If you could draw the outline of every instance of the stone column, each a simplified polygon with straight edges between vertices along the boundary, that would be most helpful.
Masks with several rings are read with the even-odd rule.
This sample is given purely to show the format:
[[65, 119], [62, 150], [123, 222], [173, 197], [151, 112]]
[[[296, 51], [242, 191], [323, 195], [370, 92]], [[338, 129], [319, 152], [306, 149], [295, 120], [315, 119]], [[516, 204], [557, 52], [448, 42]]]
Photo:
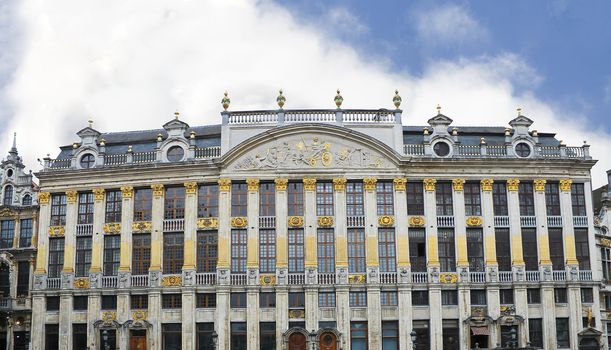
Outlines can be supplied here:
[[131, 286], [131, 278], [132, 240], [132, 230], [134, 205], [133, 200], [134, 190], [132, 186], [123, 186], [121, 189], [122, 195], [121, 228], [121, 241], [119, 274], [119, 287], [124, 288]]
[[231, 313], [230, 304], [230, 289], [226, 286], [220, 286], [217, 290], [217, 306], [215, 310], [216, 315], [215, 330], [218, 335], [218, 349], [223, 350], [230, 349], [230, 311]]
[[182, 349], [196, 349], [196, 333], [195, 306], [195, 302], [196, 295], [195, 290], [191, 287], [187, 290], [183, 290], [182, 297]]
[[149, 291], [148, 317], [148, 321], [152, 324], [149, 335], [151, 344], [151, 348], [157, 350], [162, 349], [161, 324], [162, 319], [161, 316], [161, 290], [157, 289]]
[[[498, 276], [498, 264], [496, 256], [495, 228], [494, 221], [494, 209], [492, 188], [493, 180], [491, 179], [484, 179], [480, 182], [482, 201], [481, 199], [483, 233], [485, 245], [485, 256], [486, 264], [489, 275], [494, 276]], [[491, 281], [496, 283], [496, 278]]]
[[259, 292], [258, 287], [254, 286], [247, 286], [247, 302], [248, 308], [246, 309], [247, 319], [247, 349], [259, 349]]
[[[524, 317], [524, 321], [518, 332], [518, 341], [521, 346], [525, 346], [528, 341], [529, 334], [528, 327], [528, 319], [529, 315], [528, 311], [527, 284], [522, 283], [514, 284], [514, 294], [516, 311], [516, 315]], [[500, 336], [499, 334], [497, 342], [500, 342]], [[498, 318], [499, 315], [495, 316]], [[498, 295], [497, 298], [498, 301]]]
[[[248, 281], [248, 285], [256, 285], [260, 282], [258, 281], [259, 265], [259, 187], [259, 179], [246, 179], [248, 191], [247, 200], [247, 220], [248, 224], [247, 231], [247, 259]], [[258, 321], [257, 323], [257, 330], [258, 328]]]
[[[183, 286], [191, 286], [195, 285], [196, 260], [197, 238], [198, 194], [197, 193], [198, 187], [197, 182], [189, 182], [184, 183], [185, 189], [185, 207], [184, 230], [184, 260], [182, 270]], [[183, 325], [183, 333], [185, 327]]]
[[317, 231], [316, 195], [316, 179], [312, 178], [304, 178], [304, 230], [305, 254], [306, 284], [317, 284]]
[[[92, 246], [92, 257], [90, 271], [90, 281], [96, 281], [98, 284], [89, 282], [92, 288], [97, 288], [101, 286], [103, 247], [105, 215], [105, 189], [93, 189], [94, 197], [94, 212]], [[99, 276], [96, 278], [92, 276]]]
[[441, 289], [439, 284], [429, 286], [430, 330], [430, 336], [431, 344], [430, 349], [443, 349], [443, 337], [442, 312]]
[[571, 190], [572, 180], [568, 179], [560, 180], [560, 200], [563, 228], [564, 254], [568, 271], [567, 274], [577, 279], [578, 275], [576, 272], [578, 268], [578, 263], [576, 255], [575, 237], [574, 230], [572, 208]]
[[[117, 289], [117, 321], [122, 324], [131, 319], [132, 319], [130, 312], [130, 295], [128, 289]], [[119, 341], [120, 349], [128, 349], [129, 337], [129, 329], [123, 329], [119, 328], [121, 329], [117, 329], [117, 337]]]
[[[36, 264], [35, 275], [42, 275], [46, 274], [47, 268], [48, 246], [48, 235], [50, 220], [51, 207], [49, 202], [51, 196], [49, 192], [40, 192], [38, 197], [39, 207], [39, 215], [38, 222], [39, 224], [37, 234], [38, 239], [37, 246]], [[39, 289], [35, 282], [34, 288]], [[33, 331], [31, 335], [35, 335]]]
[[408, 283], [411, 269], [409, 253], [408, 216], [407, 211], [406, 178], [396, 178], [393, 180], [394, 188], [394, 203], [396, 239], [397, 269], [399, 273], [399, 283]]
[[72, 286], [74, 275], [75, 253], [76, 229], [78, 210], [77, 202], [78, 198], [78, 193], [75, 191], [66, 191], [66, 198], [67, 202], [66, 209], [66, 221], [64, 239], [64, 264], [61, 273], [61, 285], [62, 289], [67, 288], [72, 288]]
[[[217, 271], [219, 284], [226, 285], [230, 284], [229, 270], [230, 266], [230, 254], [231, 242], [230, 237], [231, 229], [230, 225], [231, 213], [231, 179], [218, 179], [219, 191], [219, 205], [218, 238], [218, 252]], [[229, 304], [229, 295], [227, 295], [227, 301]], [[220, 335], [219, 336], [219, 345], [221, 340]], [[227, 338], [227, 347], [229, 341]], [[226, 318], [228, 322], [228, 314]], [[229, 325], [227, 322], [227, 328]]]
[[343, 178], [337, 178], [333, 179], [335, 211], [335, 253], [336, 279], [337, 283], [342, 284], [347, 283], [348, 269], [347, 236], [347, 218], [346, 195], [346, 187], [347, 179]]
[[32, 298], [32, 319], [30, 327], [31, 337], [32, 350], [44, 350], [45, 320], [46, 313], [45, 300], [45, 296], [42, 294], [34, 294]]
[[[379, 267], [378, 244], [378, 233], [376, 187], [377, 181], [376, 177], [363, 178], [364, 198], [365, 226], [366, 246], [367, 278], [367, 283], [378, 283], [379, 279]], [[372, 334], [370, 329], [370, 335]]]
[[379, 285], [367, 285], [367, 307], [368, 329], [368, 339], [369, 349], [382, 349], [382, 340], [381, 317], [381, 310], [380, 289]]
[[427, 262], [429, 273], [433, 276], [438, 275], [440, 262], [439, 263], [437, 230], [436, 209], [436, 202], [435, 191], [436, 179], [424, 179], [424, 206], [427, 243]]
[[289, 310], [288, 305], [288, 287], [284, 285], [276, 286], [276, 349], [283, 349], [283, 343], [282, 334], [288, 330], [288, 322], [289, 324], [288, 315]]
[[412, 309], [411, 286], [405, 285], [399, 285], [398, 289], [399, 329], [399, 349], [405, 350], [412, 349], [413, 347], [410, 334], [412, 330], [412, 322], [413, 316]]
[[[547, 218], [545, 191], [546, 180], [538, 179], [534, 181], [534, 193], [535, 209], [537, 224], [537, 237], [539, 252], [540, 265], [544, 272], [545, 272], [547, 267], [551, 268], [552, 263], [550, 257]], [[551, 272], [548, 277], [551, 279]], [[544, 277], [549, 275], [544, 273]]]
[[543, 328], [544, 330], [543, 349], [556, 349], [556, 325], [555, 304], [553, 282], [541, 282], [542, 310], [546, 310], [543, 313]]
[[460, 272], [460, 278], [468, 277], [468, 271], [469, 265], [467, 248], [466, 229], [466, 222], [464, 198], [464, 187], [465, 179], [455, 179], [452, 181], [453, 187], [453, 205], [455, 224], [455, 235], [457, 263], [457, 267]]
[[[288, 202], [287, 191], [288, 179], [282, 178], [277, 178], [275, 181], [275, 188], [276, 192], [275, 196], [276, 226], [276, 260], [277, 282], [278, 285], [284, 285], [287, 283], [288, 267], [288, 244], [287, 240], [288, 226], [288, 211], [287, 206]], [[279, 350], [281, 347], [281, 333], [277, 332], [276, 337], [277, 341], [279, 341]], [[278, 294], [277, 296], [276, 304], [278, 309]], [[277, 329], [281, 329], [278, 324], [277, 320]], [[287, 314], [288, 312], [288, 298], [287, 300]], [[286, 325], [288, 328], [288, 320]]]
[[512, 267], [515, 281], [525, 281], [525, 263], [523, 258], [522, 241], [521, 225], [519, 201], [519, 179], [507, 179], [507, 193], [509, 222], [509, 226], [511, 241], [511, 245]]
[[100, 293], [96, 290], [91, 290], [88, 296], [87, 325], [88, 329], [87, 341], [89, 345], [90, 349], [96, 349], [96, 342], [99, 331], [93, 327], [93, 323], [101, 319], [101, 297]]
[[[164, 199], [165, 189], [163, 184], [153, 184], [151, 186], [153, 194], [152, 207], [152, 216], [151, 251], [151, 260], [149, 270], [149, 286], [154, 287], [160, 287], [162, 270], [163, 244], [163, 232], [164, 210]], [[153, 300], [150, 297], [149, 300]]]
[[344, 343], [343, 349], [349, 350], [350, 338], [350, 329], [351, 311], [349, 301], [349, 287], [346, 285], [336, 285], [336, 308], [337, 328], [338, 332], [342, 334]]
[[[493, 286], [486, 289], [487, 299], [487, 313], [493, 320], [497, 320], [500, 316], [500, 294], [499, 290], [498, 285], [491, 285]], [[490, 334], [489, 341], [493, 349], [496, 345], [501, 343], [499, 331], [497, 324], [493, 323], [489, 326]], [[516, 298], [516, 309], [519, 305], [518, 301]], [[480, 347], [485, 347], [485, 344], [480, 344]], [[521, 315], [517, 311], [516, 314]]]

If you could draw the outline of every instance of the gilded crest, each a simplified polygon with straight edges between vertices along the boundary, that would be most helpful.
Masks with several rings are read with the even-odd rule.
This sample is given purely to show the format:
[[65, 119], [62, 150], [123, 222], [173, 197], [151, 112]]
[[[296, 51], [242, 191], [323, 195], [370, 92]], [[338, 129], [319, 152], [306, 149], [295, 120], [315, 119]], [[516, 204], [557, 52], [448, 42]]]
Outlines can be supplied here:
[[453, 284], [457, 283], [458, 279], [457, 275], [454, 273], [441, 273], [439, 277], [439, 281], [444, 284]]
[[65, 234], [65, 227], [63, 226], [50, 226], [48, 232], [50, 237], [63, 237]]
[[477, 216], [466, 217], [466, 222], [467, 226], [472, 227], [481, 227], [482, 225], [482, 218]]
[[197, 228], [200, 229], [214, 229], [218, 228], [218, 219], [216, 218], [210, 217], [212, 218], [199, 218], [197, 222]]
[[289, 310], [289, 318], [294, 319], [298, 319], [305, 318], [305, 310], [301, 309], [293, 309]]
[[139, 221], [137, 222], [133, 222], [132, 225], [132, 232], [137, 233], [150, 233], [152, 230], [152, 222], [148, 221]]
[[104, 322], [108, 323], [112, 322], [116, 320], [116, 312], [112, 311], [106, 311], [102, 313], [102, 317], [101, 318]]
[[383, 216], [379, 216], [378, 219], [378, 225], [381, 226], [390, 226], [394, 225], [394, 216], [389, 215], [385, 215]]
[[121, 232], [121, 223], [108, 223], [106, 224], [105, 224], [103, 229], [106, 234], [120, 234]]
[[146, 319], [147, 317], [147, 312], [143, 310], [137, 310], [132, 312], [132, 319], [135, 321], [141, 321]]
[[354, 275], [349, 275], [348, 280], [349, 284], [362, 284], [366, 283], [366, 275], [364, 274], [352, 274]]
[[274, 275], [261, 275], [259, 279], [260, 280], [260, 284], [264, 286], [272, 286], [276, 284], [276, 276]]
[[420, 216], [413, 216], [409, 218], [409, 225], [412, 227], [422, 227], [425, 225], [425, 221], [424, 217]]
[[245, 228], [248, 224], [247, 218], [245, 217], [232, 217], [231, 220], [231, 226], [237, 228]]
[[322, 216], [317, 218], [319, 219], [317, 220], [319, 228], [320, 227], [329, 227], [333, 226], [333, 217], [329, 216]]
[[302, 227], [304, 224], [304, 218], [301, 216], [290, 216], [288, 219], [288, 225], [291, 227]]
[[76, 278], [74, 281], [74, 287], [78, 289], [84, 289], [89, 288], [89, 279], [87, 278]]
[[182, 282], [182, 277], [180, 276], [176, 276], [173, 275], [169, 276], [165, 276], [162, 278], [161, 285], [164, 286], [181, 286]]

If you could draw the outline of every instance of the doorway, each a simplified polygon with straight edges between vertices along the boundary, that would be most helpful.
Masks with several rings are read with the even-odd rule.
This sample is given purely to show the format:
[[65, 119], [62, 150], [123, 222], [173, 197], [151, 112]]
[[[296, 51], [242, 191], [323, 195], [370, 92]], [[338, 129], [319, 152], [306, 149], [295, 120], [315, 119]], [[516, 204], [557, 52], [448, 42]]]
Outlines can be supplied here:
[[471, 340], [471, 349], [480, 348], [488, 348], [488, 336], [486, 335], [472, 335]]
[[305, 335], [301, 333], [297, 332], [290, 335], [288, 341], [288, 349], [291, 350], [306, 350], [307, 340]]
[[132, 330], [130, 333], [130, 345], [129, 349], [132, 350], [146, 350], [147, 348], [146, 330]]
[[336, 350], [337, 348], [337, 339], [335, 335], [331, 332], [325, 332], [320, 335], [319, 342], [320, 342], [319, 346], [320, 350]]

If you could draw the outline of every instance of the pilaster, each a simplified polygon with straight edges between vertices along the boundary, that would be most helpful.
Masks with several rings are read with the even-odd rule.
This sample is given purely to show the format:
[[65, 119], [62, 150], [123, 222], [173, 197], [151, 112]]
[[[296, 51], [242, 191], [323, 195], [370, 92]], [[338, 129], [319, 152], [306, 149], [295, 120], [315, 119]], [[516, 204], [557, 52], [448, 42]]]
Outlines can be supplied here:
[[[459, 344], [461, 344], [461, 348], [469, 349], [470, 337], [470, 332], [463, 322], [460, 320], [465, 320], [471, 316], [471, 309], [470, 290], [468, 285], [460, 283], [458, 289], [458, 302], [459, 324]], [[432, 317], [436, 317], [433, 314]]]
[[367, 307], [368, 329], [368, 337], [369, 349], [382, 349], [382, 341], [381, 318], [382, 311], [381, 309], [380, 290], [379, 286], [374, 286], [368, 285], [367, 290]]
[[[230, 256], [230, 241], [231, 197], [230, 191], [231, 189], [231, 180], [224, 178], [218, 180], [219, 188], [219, 213], [218, 246], [218, 257], [217, 268], [220, 272], [229, 270]], [[227, 277], [227, 279], [227, 285], [229, 282]]]
[[97, 335], [94, 329], [93, 323], [101, 319], [101, 294], [97, 291], [91, 291], [88, 296], [87, 322], [88, 330], [87, 341], [89, 345], [90, 349], [96, 349], [96, 343]]
[[259, 293], [258, 289], [251, 287], [247, 288], [247, 302], [248, 308], [246, 309], [247, 317], [247, 349], [259, 349]]
[[218, 349], [230, 349], [230, 293], [228, 287], [223, 287], [217, 288], [217, 306], [215, 310], [215, 330], [218, 336]]
[[517, 284], [514, 289], [514, 294], [516, 310], [516, 314], [524, 317], [524, 321], [523, 326], [519, 331], [518, 335], [520, 344], [524, 345], [527, 343], [529, 335], [528, 328], [528, 318], [529, 316], [528, 307], [527, 290], [525, 284]]
[[430, 322], [430, 336], [431, 344], [430, 349], [443, 349], [443, 335], [442, 316], [441, 318], [442, 312], [441, 289], [439, 286], [431, 286], [429, 290], [429, 294]]
[[152, 207], [152, 223], [151, 246], [151, 262], [149, 270], [152, 276], [157, 276], [157, 281], [153, 282], [151, 277], [151, 286], [159, 286], [158, 275], [161, 274], [162, 266], [163, 231], [164, 209], [164, 199], [165, 189], [163, 184], [153, 184], [151, 186], [153, 194]]
[[347, 247], [347, 227], [346, 194], [346, 187], [347, 179], [343, 178], [337, 178], [333, 179], [335, 211], [335, 262], [337, 268], [348, 268]]
[[461, 270], [468, 267], [469, 265], [467, 249], [466, 228], [466, 222], [464, 198], [464, 187], [465, 179], [453, 179], [452, 183], [453, 185], [453, 205], [455, 224], [455, 238], [457, 255], [457, 268]]
[[424, 206], [427, 243], [427, 264], [429, 268], [429, 273], [436, 269], [437, 273], [439, 272], [439, 264], [440, 266], [438, 251], [437, 226], [436, 213], [436, 204], [435, 189], [436, 179], [424, 179], [423, 183], [424, 187]]
[[162, 322], [161, 311], [161, 291], [158, 289], [149, 291], [148, 314], [148, 321], [153, 325], [150, 331], [150, 335], [148, 335], [152, 344], [152, 349], [162, 349], [161, 326]]
[[398, 293], [399, 339], [399, 349], [405, 350], [412, 349], [411, 338], [410, 334], [412, 329], [412, 321], [413, 317], [412, 308], [411, 287], [400, 285], [398, 288]]
[[549, 241], [547, 221], [547, 217], [545, 193], [545, 185], [547, 181], [542, 179], [534, 180], [534, 192], [535, 210], [537, 221], [537, 237], [539, 252], [540, 265], [551, 265], [549, 246]]
[[288, 211], [287, 207], [288, 201], [287, 191], [288, 179], [282, 178], [275, 178], [275, 200], [276, 222], [276, 267], [279, 272], [284, 271], [281, 275], [286, 276], [288, 267], [288, 244], [287, 240], [288, 226]]
[[[583, 328], [582, 320], [583, 316], [582, 306], [581, 299], [581, 290], [579, 284], [574, 282], [569, 282], [567, 290], [567, 294], [569, 313], [569, 333], [571, 334], [570, 339], [570, 345], [571, 349], [578, 349], [579, 347], [578, 337], [572, 335], [577, 335]], [[597, 296], [595, 293], [594, 295], [595, 299]]]
[[[500, 316], [500, 302], [499, 289], [497, 285], [493, 285], [486, 288], [487, 304], [487, 308], [488, 316], [492, 318], [493, 320], [497, 320]], [[489, 326], [490, 334], [490, 343], [493, 347], [501, 343], [499, 331], [494, 323]], [[484, 343], [479, 345], [484, 346]], [[516, 303], [516, 308], [518, 305]]]
[[554, 291], [553, 284], [548, 283], [544, 283], [541, 288], [542, 304], [542, 310], [546, 311], [542, 313], [543, 315], [543, 326], [544, 330], [543, 335], [544, 336], [543, 343], [543, 349], [556, 349], [556, 321]]
[[96, 273], [100, 274], [102, 270], [103, 241], [104, 233], [103, 229], [105, 220], [105, 190], [100, 188], [93, 190], [94, 196], [94, 210], [92, 244], [92, 258], [91, 262], [90, 273], [94, 274]]
[[319, 312], [318, 301], [318, 291], [317, 287], [309, 286], [310, 285], [304, 287], [305, 301], [305, 317], [306, 329], [311, 330], [318, 329]]
[[494, 218], [494, 211], [492, 187], [493, 181], [492, 179], [484, 179], [480, 181], [481, 195], [482, 223], [485, 246], [485, 255], [486, 265], [497, 268], [498, 264], [496, 256], [496, 250]]
[[336, 310], [337, 328], [338, 332], [344, 335], [344, 339], [346, 343], [344, 348], [349, 350], [350, 336], [350, 327], [351, 311], [349, 303], [349, 287], [346, 285], [336, 285]]
[[394, 188], [394, 200], [395, 216], [397, 263], [398, 271], [407, 270], [408, 272], [410, 268], [409, 251], [408, 221], [407, 208], [406, 183], [406, 178], [396, 178], [393, 180]]
[[258, 284], [258, 278], [259, 258], [259, 221], [259, 179], [250, 178], [246, 180], [248, 189], [247, 202], [247, 214], [248, 218], [247, 239], [247, 267], [249, 278], [249, 284]]
[[183, 273], [190, 270], [190, 271], [194, 272], [196, 268], [196, 260], [197, 228], [196, 228], [198, 208], [198, 196], [197, 194], [198, 186], [196, 182], [184, 182], [185, 190], [185, 204], [184, 227], [184, 252]]
[[31, 334], [32, 350], [44, 350], [44, 332], [46, 311], [45, 308], [45, 299], [44, 295], [37, 294], [32, 297], [32, 319], [30, 329]]
[[283, 349], [283, 342], [282, 335], [288, 328], [288, 315], [289, 311], [288, 304], [288, 287], [284, 286], [277, 286], [276, 289], [276, 349]]
[[376, 188], [377, 178], [371, 177], [363, 179], [364, 197], [365, 229], [366, 245], [367, 279], [367, 283], [378, 283], [379, 267], [378, 244], [377, 200], [376, 195]]
[[303, 178], [304, 186], [304, 221], [305, 261], [305, 266], [306, 270], [314, 272], [317, 268], [317, 238], [316, 234], [317, 226], [316, 197], [316, 179], [312, 178]]
[[[62, 271], [62, 288], [67, 284], [70, 288], [72, 283], [71, 283], [74, 272], [75, 254], [75, 244], [77, 217], [77, 203], [78, 193], [75, 191], [67, 191], [66, 194], [67, 199], [66, 206], [66, 221], [64, 239], [64, 265]], [[64, 277], [68, 278], [70, 280], [65, 282]]]
[[[131, 284], [130, 278], [132, 254], [132, 228], [134, 212], [133, 201], [134, 189], [130, 186], [124, 186], [120, 188], [122, 193], [121, 230], [121, 239], [120, 258], [119, 275], [120, 287], [129, 287]], [[125, 281], [122, 284], [121, 281]]]
[[[122, 324], [131, 319], [130, 310], [130, 295], [128, 289], [117, 289], [117, 321]], [[129, 341], [129, 329], [123, 330], [117, 330], [117, 337], [120, 345], [120, 349], [129, 349], [128, 345]]]
[[182, 349], [196, 349], [196, 338], [195, 307], [195, 302], [196, 294], [194, 289], [189, 289], [187, 290], [183, 290], [182, 297], [182, 316], [181, 320], [182, 326]]
[[564, 254], [568, 271], [578, 268], [578, 263], [576, 255], [575, 237], [574, 230], [572, 209], [571, 188], [572, 180], [568, 179], [560, 180], [560, 202], [563, 227], [562, 228], [564, 244]]
[[51, 208], [50, 203], [50, 198], [51, 196], [49, 192], [39, 192], [39, 212], [37, 237], [38, 237], [37, 247], [36, 264], [35, 274], [39, 275], [47, 273], [48, 244], [50, 219]]
[[514, 272], [515, 280], [518, 281], [525, 281], [525, 263], [523, 258], [521, 226], [519, 200], [519, 179], [507, 179], [507, 197], [508, 203], [509, 225], [511, 244], [512, 267]]

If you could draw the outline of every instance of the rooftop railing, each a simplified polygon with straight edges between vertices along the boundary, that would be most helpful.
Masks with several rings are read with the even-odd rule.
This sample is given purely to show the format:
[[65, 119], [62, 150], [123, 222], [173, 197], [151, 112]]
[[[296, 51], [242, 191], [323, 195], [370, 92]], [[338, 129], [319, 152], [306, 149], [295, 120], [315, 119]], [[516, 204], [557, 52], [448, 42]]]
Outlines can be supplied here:
[[239, 125], [266, 124], [303, 123], [339, 123], [368, 124], [388, 124], [401, 123], [401, 112], [397, 110], [394, 111], [381, 109], [379, 110], [344, 110], [340, 109], [332, 110], [281, 110], [246, 111], [226, 112], [223, 113], [223, 125]]
[[[454, 144], [452, 154], [448, 157], [457, 158], [519, 158], [507, 150], [513, 146], [509, 145], [489, 145], [485, 144], [475, 145], [470, 145]], [[584, 144], [582, 147], [568, 147], [564, 145], [554, 146], [538, 146], [534, 147], [532, 156], [529, 158], [544, 159], [591, 159], [589, 152], [589, 145]], [[427, 153], [427, 148], [423, 142], [418, 144], [404, 144], [403, 149], [404, 155], [415, 157], [433, 157], [433, 152], [429, 150], [432, 153]]]

